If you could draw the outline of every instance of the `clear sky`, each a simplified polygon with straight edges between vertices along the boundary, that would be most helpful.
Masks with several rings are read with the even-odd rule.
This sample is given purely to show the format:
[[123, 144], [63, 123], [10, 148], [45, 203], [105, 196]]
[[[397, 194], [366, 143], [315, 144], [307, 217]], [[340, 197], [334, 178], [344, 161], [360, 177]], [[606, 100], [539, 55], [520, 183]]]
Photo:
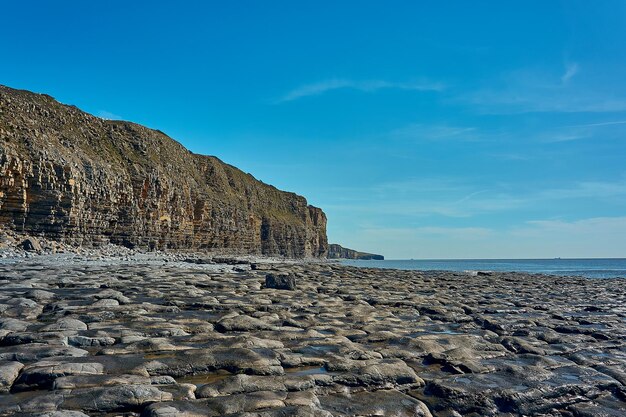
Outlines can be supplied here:
[[302, 195], [327, 212], [329, 240], [357, 249], [381, 253], [391, 258], [626, 257], [626, 1], [618, 1], [311, 1], [0, 1], [3, 19], [0, 28], [0, 84], [46, 93], [99, 116], [133, 121], [164, 131], [195, 152], [217, 156], [268, 183]]

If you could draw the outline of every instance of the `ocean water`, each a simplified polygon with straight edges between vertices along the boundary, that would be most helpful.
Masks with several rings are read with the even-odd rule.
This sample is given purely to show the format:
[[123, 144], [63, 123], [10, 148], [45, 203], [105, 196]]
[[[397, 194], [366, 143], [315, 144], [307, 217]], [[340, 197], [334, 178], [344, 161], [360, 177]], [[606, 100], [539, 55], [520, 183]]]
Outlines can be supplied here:
[[626, 278], [626, 258], [620, 258], [602, 259], [598, 258], [588, 259], [559, 259], [491, 259], [451, 260], [388, 260], [380, 261], [370, 260], [366, 261], [360, 260], [341, 260], [342, 264], [351, 266], [413, 270], [429, 270], [466, 271], [511, 271], [560, 275], [572, 275], [593, 278], [606, 278], [617, 277]]

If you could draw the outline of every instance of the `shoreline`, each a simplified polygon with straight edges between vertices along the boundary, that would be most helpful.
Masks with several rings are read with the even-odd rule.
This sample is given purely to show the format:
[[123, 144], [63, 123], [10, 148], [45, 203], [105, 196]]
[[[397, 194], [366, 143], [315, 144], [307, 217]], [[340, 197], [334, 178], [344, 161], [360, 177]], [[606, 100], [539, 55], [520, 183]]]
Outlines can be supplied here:
[[[230, 252], [166, 251], [149, 251], [130, 249], [116, 245], [107, 245], [94, 248], [73, 247], [57, 252], [47, 250], [37, 251], [29, 251], [14, 247], [10, 248], [0, 248], [0, 265], [23, 262], [48, 262], [55, 263], [60, 260], [68, 261], [74, 263], [99, 263], [103, 265], [124, 263], [133, 264], [144, 264], [175, 263], [181, 266], [196, 264], [208, 269], [208, 265], [213, 265], [215, 270], [227, 270], [226, 265], [236, 265], [242, 269], [244, 265], [259, 264], [329, 264], [345, 267], [394, 271], [436, 272], [454, 274], [465, 274], [472, 276], [504, 273], [541, 276], [557, 278], [573, 277], [587, 279], [625, 279], [626, 276], [610, 276], [594, 277], [582, 275], [518, 270], [503, 270], [481, 269], [465, 270], [443, 269], [421, 269], [374, 265], [375, 263], [412, 262], [417, 260], [364, 260], [342, 259], [308, 258], [290, 258], [256, 255], [244, 255]], [[493, 261], [547, 261], [551, 258], [536, 259], [481, 259], [419, 260], [416, 262]], [[567, 258], [571, 260], [626, 260], [626, 258]], [[360, 265], [353, 265], [349, 263], [357, 263]]]
[[[626, 402], [626, 290], [619, 279], [598, 280], [515, 273], [497, 273], [477, 276], [445, 271], [417, 271], [348, 267], [332, 262], [266, 262], [256, 258], [254, 263], [204, 264], [173, 261], [157, 257], [154, 263], [88, 261], [74, 263], [39, 257], [0, 266], [0, 391], [0, 415], [64, 411], [58, 416], [103, 416], [108, 413], [123, 413], [127, 416], [220, 415], [272, 416], [277, 415], [320, 416], [379, 415], [448, 417], [458, 415], [503, 416], [549, 416], [624, 415]], [[266, 275], [292, 277], [297, 286], [293, 290], [266, 288]]]
[[433, 260], [392, 260], [376, 261], [342, 260], [341, 264], [348, 266], [402, 270], [433, 271], [462, 272], [474, 275], [493, 273], [516, 273], [539, 274], [554, 276], [578, 276], [589, 279], [626, 278], [626, 258], [599, 258], [593, 259], [574, 258], [570, 259], [503, 259], [495, 260], [485, 259]]
[[516, 275], [548, 279], [618, 280], [624, 280], [626, 277], [591, 277], [580, 275], [553, 274], [549, 273], [517, 271], [471, 270], [458, 271], [454, 270], [424, 269], [404, 269], [389, 267], [347, 265], [336, 259], [331, 260], [323, 259], [294, 259], [248, 255], [244, 256], [234, 255], [219, 255], [193, 252], [188, 254], [182, 253], [150, 252], [141, 252], [130, 255], [89, 255], [69, 253], [45, 254], [30, 254], [24, 257], [0, 257], [0, 266], [21, 263], [27, 263], [50, 265], [60, 265], [68, 263], [75, 265], [83, 264], [105, 266], [127, 265], [132, 266], [152, 266], [169, 265], [184, 268], [203, 270], [215, 272], [243, 272], [252, 270], [256, 264], [283, 265], [333, 265], [344, 268], [354, 268], [360, 270], [379, 270], [384, 272], [401, 271], [428, 274], [445, 274], [455, 276], [480, 277], [501, 274]]

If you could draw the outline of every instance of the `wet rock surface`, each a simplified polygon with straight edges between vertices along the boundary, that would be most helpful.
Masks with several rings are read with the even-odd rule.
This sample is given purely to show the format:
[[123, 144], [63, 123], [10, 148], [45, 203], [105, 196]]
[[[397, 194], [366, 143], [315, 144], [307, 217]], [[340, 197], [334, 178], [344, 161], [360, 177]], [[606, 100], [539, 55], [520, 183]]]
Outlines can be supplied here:
[[[360, 269], [322, 263], [271, 263], [238, 261], [236, 265], [216, 265], [216, 261], [174, 262], [164, 257], [161, 262], [59, 261], [52, 257], [36, 257], [0, 264], [0, 416], [430, 416], [626, 416], [626, 286], [623, 279], [589, 279], [508, 273], [473, 276], [461, 273]], [[268, 287], [266, 275], [297, 278], [297, 286], [289, 291]]]

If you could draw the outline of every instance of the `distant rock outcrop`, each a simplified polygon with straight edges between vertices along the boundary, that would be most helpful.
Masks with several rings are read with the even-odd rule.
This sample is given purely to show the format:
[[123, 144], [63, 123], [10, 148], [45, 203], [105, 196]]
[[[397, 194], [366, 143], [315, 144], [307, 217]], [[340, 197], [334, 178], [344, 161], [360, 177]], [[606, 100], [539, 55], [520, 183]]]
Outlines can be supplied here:
[[17, 232], [84, 246], [96, 246], [108, 243], [150, 249], [223, 250], [227, 252], [292, 257], [325, 257], [327, 253], [326, 217], [321, 209], [308, 205], [304, 197], [279, 190], [213, 157], [194, 154], [163, 133], [129, 122], [105, 120], [86, 113], [75, 107], [61, 104], [49, 96], [0, 86], [0, 225]]
[[337, 244], [330, 244], [329, 246], [328, 259], [347, 259], [370, 260], [384, 260], [384, 256], [382, 255], [361, 252], [343, 247]]

